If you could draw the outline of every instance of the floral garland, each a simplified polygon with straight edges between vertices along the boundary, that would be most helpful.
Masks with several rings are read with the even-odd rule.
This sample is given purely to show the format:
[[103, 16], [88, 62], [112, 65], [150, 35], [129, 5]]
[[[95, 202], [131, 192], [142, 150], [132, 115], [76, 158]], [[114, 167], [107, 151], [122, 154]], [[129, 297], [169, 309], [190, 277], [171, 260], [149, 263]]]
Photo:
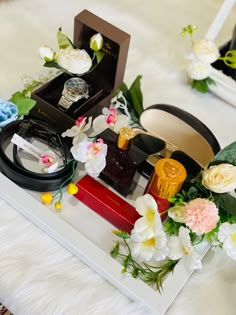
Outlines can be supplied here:
[[203, 39], [195, 41], [193, 39], [193, 34], [197, 29], [197, 25], [188, 25], [182, 29], [181, 35], [184, 36], [189, 35], [191, 40], [191, 48], [186, 55], [188, 62], [187, 72], [190, 78], [192, 88], [197, 90], [202, 93], [205, 93], [209, 91], [209, 86], [216, 83], [214, 81], [211, 77], [212, 68], [211, 64], [218, 60], [222, 60], [226, 66], [236, 69], [236, 50], [230, 50], [222, 57], [215, 43], [207, 39]]

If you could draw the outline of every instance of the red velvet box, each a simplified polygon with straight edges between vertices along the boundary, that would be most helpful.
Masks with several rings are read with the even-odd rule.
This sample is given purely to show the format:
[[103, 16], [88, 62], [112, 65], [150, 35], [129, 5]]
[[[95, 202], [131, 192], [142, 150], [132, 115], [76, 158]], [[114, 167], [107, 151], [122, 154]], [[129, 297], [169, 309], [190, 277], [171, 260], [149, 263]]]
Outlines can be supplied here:
[[81, 180], [76, 183], [79, 189], [77, 194], [74, 196], [85, 204], [94, 211], [100, 215], [111, 223], [117, 228], [130, 233], [133, 228], [135, 221], [140, 217], [138, 213], [135, 208], [123, 199], [106, 187], [99, 182], [88, 175], [85, 175]]

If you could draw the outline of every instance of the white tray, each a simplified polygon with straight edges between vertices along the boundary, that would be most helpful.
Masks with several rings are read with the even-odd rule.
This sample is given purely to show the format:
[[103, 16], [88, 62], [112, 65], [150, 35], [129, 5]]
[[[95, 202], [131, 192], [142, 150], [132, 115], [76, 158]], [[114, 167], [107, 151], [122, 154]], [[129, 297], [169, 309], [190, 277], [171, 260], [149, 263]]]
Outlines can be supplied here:
[[[72, 196], [63, 201], [63, 210], [59, 216], [43, 205], [35, 197], [39, 200], [39, 195], [24, 190], [0, 173], [0, 181], [1, 185], [0, 192], [0, 197], [5, 200], [24, 216], [30, 220], [58, 242], [77, 256], [102, 276], [130, 298], [138, 301], [142, 303], [155, 314], [160, 315], [164, 314], [190, 276], [192, 272], [186, 270], [181, 261], [177, 265], [174, 270], [174, 273], [169, 275], [164, 282], [162, 295], [147, 285], [139, 279], [135, 279], [126, 274], [121, 274], [122, 265], [109, 255], [109, 253], [114, 244], [112, 234], [114, 226], [98, 215]], [[199, 253], [203, 257], [210, 247], [206, 246], [199, 246]], [[93, 233], [89, 233], [92, 229]]]

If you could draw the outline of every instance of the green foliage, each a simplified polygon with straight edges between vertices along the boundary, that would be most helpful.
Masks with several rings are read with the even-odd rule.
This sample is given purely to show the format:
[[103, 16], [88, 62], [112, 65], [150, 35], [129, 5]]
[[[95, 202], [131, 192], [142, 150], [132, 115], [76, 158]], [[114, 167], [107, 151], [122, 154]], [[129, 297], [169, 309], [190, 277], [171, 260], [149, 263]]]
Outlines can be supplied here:
[[129, 91], [132, 101], [133, 106], [138, 115], [140, 116], [140, 115], [143, 111], [143, 98], [141, 90], [141, 86], [140, 82], [142, 78], [142, 76], [140, 75], [138, 75], [132, 84], [129, 90]]
[[215, 192], [214, 197], [214, 201], [220, 210], [220, 214], [226, 214], [231, 216], [236, 216], [236, 198], [229, 194], [225, 193], [217, 194]]
[[131, 250], [127, 241], [127, 237], [128, 233], [118, 230], [112, 232], [119, 237], [123, 238], [123, 245], [125, 245], [127, 252], [127, 254], [120, 253], [120, 243], [121, 242], [117, 241], [111, 252], [112, 257], [117, 257], [121, 258], [121, 262], [123, 267], [121, 271], [123, 273], [129, 272], [134, 278], [139, 278], [145, 282], [155, 287], [161, 294], [162, 286], [163, 282], [166, 276], [171, 272], [173, 272], [174, 268], [178, 261], [179, 260], [168, 260], [157, 266], [152, 266], [146, 263], [141, 264], [136, 261], [131, 254]]
[[96, 56], [97, 64], [99, 64], [103, 58], [105, 54], [103, 51], [100, 50], [95, 52]]
[[207, 93], [209, 90], [209, 85], [214, 84], [215, 84], [214, 80], [209, 77], [208, 78], [201, 80], [192, 80], [192, 81], [191, 85], [193, 89], [195, 89], [200, 92], [203, 93]]
[[113, 234], [123, 239], [127, 239], [130, 238], [129, 232], [128, 234], [127, 232], [120, 230], [113, 230], [113, 232], [112, 230]]
[[21, 116], [27, 115], [31, 109], [35, 106], [36, 102], [36, 101], [28, 97], [21, 95], [21, 93], [19, 92], [17, 92], [13, 94], [11, 100], [18, 108], [18, 115]]
[[65, 34], [61, 32], [61, 27], [60, 27], [57, 32], [57, 37], [58, 45], [60, 49], [64, 49], [68, 47], [69, 46], [74, 47], [73, 43], [71, 41]]
[[215, 156], [211, 162], [210, 162], [209, 166], [215, 165], [223, 163], [233, 164], [232, 165], [236, 166], [236, 141], [227, 146], [223, 149], [217, 154]]
[[41, 84], [41, 81], [36, 80], [32, 80], [31, 84], [27, 85], [22, 91], [18, 91], [13, 94], [12, 95], [10, 100], [18, 107], [18, 115], [21, 116], [27, 115], [31, 109], [35, 106], [36, 102], [36, 101], [30, 98], [30, 96], [34, 88]]
[[180, 222], [175, 222], [175, 221], [168, 217], [163, 223], [163, 226], [166, 233], [171, 236], [172, 235], [178, 235], [179, 228], [184, 224], [178, 223]]
[[184, 36], [188, 34], [189, 34], [191, 37], [196, 30], [197, 30], [197, 26], [195, 25], [190, 24], [188, 25], [187, 26], [182, 28], [181, 35]]
[[111, 256], [115, 258], [115, 256], [116, 258], [119, 252], [120, 247], [120, 243], [117, 241], [114, 247], [112, 248], [110, 252]]
[[[122, 83], [116, 91], [115, 90], [114, 96], [117, 96], [121, 91], [123, 95], [127, 102], [128, 111], [129, 111], [131, 118], [134, 123], [138, 123], [139, 121], [139, 117], [143, 111], [143, 98], [141, 88], [141, 81], [142, 77], [143, 76], [139, 75], [134, 80], [129, 89], [125, 83]], [[120, 97], [118, 100], [122, 103], [123, 103], [123, 101]]]

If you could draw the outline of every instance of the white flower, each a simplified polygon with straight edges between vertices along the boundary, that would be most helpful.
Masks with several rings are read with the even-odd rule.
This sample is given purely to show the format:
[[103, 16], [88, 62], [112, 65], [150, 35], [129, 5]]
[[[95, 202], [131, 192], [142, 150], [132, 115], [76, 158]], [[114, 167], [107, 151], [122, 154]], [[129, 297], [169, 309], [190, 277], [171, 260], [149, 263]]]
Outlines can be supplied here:
[[184, 223], [185, 223], [185, 215], [184, 217], [185, 211], [185, 204], [180, 205], [176, 206], [175, 206], [168, 209], [168, 216], [174, 220], [175, 222]]
[[202, 183], [206, 188], [216, 193], [221, 193], [230, 192], [236, 189], [236, 167], [230, 164], [224, 163], [218, 165], [212, 166], [208, 169], [203, 172], [203, 176]]
[[87, 138], [87, 135], [84, 133], [90, 129], [92, 121], [92, 117], [89, 117], [88, 122], [87, 124], [86, 121], [86, 117], [82, 116], [80, 116], [76, 121], [74, 126], [71, 128], [62, 133], [62, 137], [73, 137], [73, 145], [75, 145]]
[[155, 235], [152, 237], [146, 240], [140, 241], [134, 241], [132, 236], [131, 234], [131, 239], [130, 246], [133, 257], [138, 259], [141, 261], [151, 261], [149, 260], [153, 259], [156, 261], [160, 261], [166, 258], [166, 257], [168, 253], [168, 249], [166, 245], [167, 241], [167, 238], [165, 233], [164, 232], [161, 227], [159, 227], [159, 231], [156, 231]]
[[167, 245], [169, 249], [169, 253], [168, 255], [170, 259], [175, 260], [182, 258], [184, 264], [187, 268], [191, 270], [196, 269], [200, 269], [202, 266], [201, 259], [197, 252], [195, 250], [191, 243], [190, 237], [189, 234], [189, 229], [182, 227], [180, 227], [179, 232], [179, 236], [171, 236], [168, 241]]
[[234, 260], [236, 260], [236, 224], [231, 224], [227, 222], [221, 224], [219, 228], [218, 237], [219, 241], [223, 243], [223, 248], [228, 256], [232, 258]]
[[98, 34], [95, 34], [91, 37], [90, 42], [90, 48], [95, 51], [99, 51], [102, 48], [103, 44], [103, 38], [101, 34], [100, 33], [96, 33]]
[[58, 161], [57, 161], [55, 153], [52, 151], [46, 151], [45, 153], [41, 154], [39, 160], [39, 164], [42, 168], [42, 172], [50, 174], [56, 171], [58, 167]]
[[206, 39], [204, 39], [194, 42], [193, 48], [193, 52], [196, 58], [200, 61], [207, 64], [210, 64], [216, 61], [220, 55], [217, 47], [214, 42], [210, 41]]
[[71, 152], [74, 158], [79, 161], [83, 163], [85, 163], [85, 168], [88, 174], [92, 177], [98, 177], [101, 171], [105, 168], [106, 164], [107, 145], [104, 143], [102, 139], [98, 139], [97, 142], [90, 142], [86, 139], [82, 140], [82, 141], [75, 145], [71, 148]]
[[129, 117], [123, 114], [118, 114], [117, 110], [114, 108], [109, 108], [111, 109], [104, 108], [103, 111], [104, 114], [99, 116], [94, 119], [93, 124], [93, 128], [96, 133], [100, 133], [106, 129], [109, 128], [113, 130], [117, 133], [121, 127], [125, 127], [128, 126], [129, 122]]
[[54, 53], [53, 53], [52, 49], [46, 46], [39, 48], [39, 54], [42, 59], [47, 62], [49, 62], [53, 61], [54, 57]]
[[209, 77], [211, 69], [211, 66], [208, 64], [198, 60], [193, 60], [189, 65], [187, 69], [187, 71], [191, 79], [198, 80], [202, 80], [207, 78], [208, 77]]
[[130, 246], [132, 254], [134, 257], [142, 261], [148, 261], [152, 259], [159, 261], [165, 259], [168, 253], [167, 243], [167, 239], [166, 235], [163, 230], [161, 221], [160, 216], [157, 210], [157, 205], [153, 197], [148, 194], [144, 194], [146, 195], [141, 196], [136, 199], [135, 206], [137, 211], [142, 217], [135, 222], [133, 230], [131, 232], [131, 241]]
[[156, 202], [152, 196], [148, 194], [144, 194], [146, 195], [141, 196], [136, 199], [135, 206], [136, 210], [142, 217], [135, 221], [134, 228], [131, 233], [131, 236], [134, 241], [142, 241], [147, 240], [151, 238], [155, 235], [155, 232], [159, 231], [161, 226], [162, 229], [162, 225], [159, 213], [157, 210], [157, 206]]
[[86, 51], [87, 50], [74, 49], [73, 47], [69, 46], [64, 49], [60, 49], [56, 56], [56, 60], [59, 66], [71, 73], [80, 75], [86, 72], [90, 69], [92, 65], [92, 61], [90, 56], [89, 55]]

